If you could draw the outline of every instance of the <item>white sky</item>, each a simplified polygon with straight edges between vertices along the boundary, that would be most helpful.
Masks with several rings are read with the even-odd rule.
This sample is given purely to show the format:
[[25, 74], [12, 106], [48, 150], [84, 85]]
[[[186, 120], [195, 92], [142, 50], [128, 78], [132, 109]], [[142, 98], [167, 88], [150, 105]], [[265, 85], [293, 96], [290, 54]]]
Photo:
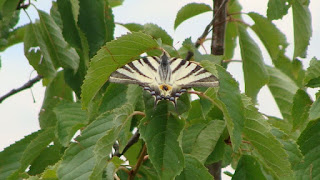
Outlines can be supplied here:
[[[148, 23], [154, 23], [160, 26], [164, 29], [173, 37], [175, 46], [179, 47], [185, 38], [191, 37], [194, 42], [201, 34], [205, 26], [211, 21], [212, 13], [206, 13], [193, 18], [181, 24], [175, 32], [173, 28], [175, 15], [182, 6], [191, 2], [201, 2], [208, 3], [212, 5], [212, 1], [202, 0], [188, 1], [190, 0], [164, 0], [160, 1], [154, 0], [134, 0], [136, 1], [125, 0], [123, 5], [118, 7], [114, 8], [115, 21], [122, 23], [134, 22], [143, 24]], [[44, 96], [44, 89], [40, 83], [37, 83], [32, 89], [36, 101], [34, 104], [30, 89], [26, 90], [15, 95], [5, 100], [0, 106], [0, 151], [4, 148], [27, 135], [39, 129], [38, 119], [38, 115]], [[32, 72], [32, 68], [24, 56], [23, 49], [23, 45], [19, 44], [12, 47], [0, 54], [2, 61], [2, 67], [0, 70], [0, 97], [12, 89], [19, 87], [29, 80], [30, 75], [35, 76], [37, 72]], [[311, 1], [310, 6], [312, 16], [313, 34], [308, 51], [308, 57], [302, 62], [306, 68], [310, 60], [313, 56], [320, 58], [320, 29], [319, 25], [320, 19], [320, 11], [316, 8], [320, 8], [320, 1]], [[265, 86], [260, 92], [258, 99], [260, 111], [267, 114], [281, 117], [276, 105], [268, 89]], [[287, 41], [291, 44], [287, 49], [287, 56], [292, 57], [293, 51], [293, 33], [291, 8], [288, 14], [281, 20], [275, 21], [275, 23], [287, 37]], [[239, 0], [243, 7], [243, 12], [249, 12], [254, 11], [266, 16], [267, 5], [268, 1], [264, 0], [255, 1], [249, 0]], [[240, 88], [243, 93], [244, 87], [241, 63], [232, 63], [228, 69], [240, 83]], [[37, 8], [44, 10], [48, 12], [51, 6], [51, 1], [39, 1], [35, 3]], [[260, 42], [257, 41], [260, 46], [267, 64], [271, 64], [270, 58]], [[19, 26], [30, 22], [22, 10]], [[115, 31], [116, 37], [126, 32], [124, 28], [117, 26]], [[30, 7], [27, 11], [33, 20], [37, 17], [34, 8]], [[237, 48], [234, 59], [242, 59]], [[242, 16], [251, 24], [251, 20], [245, 15]], [[257, 40], [256, 35], [250, 34]], [[206, 50], [210, 51], [209, 45]]]

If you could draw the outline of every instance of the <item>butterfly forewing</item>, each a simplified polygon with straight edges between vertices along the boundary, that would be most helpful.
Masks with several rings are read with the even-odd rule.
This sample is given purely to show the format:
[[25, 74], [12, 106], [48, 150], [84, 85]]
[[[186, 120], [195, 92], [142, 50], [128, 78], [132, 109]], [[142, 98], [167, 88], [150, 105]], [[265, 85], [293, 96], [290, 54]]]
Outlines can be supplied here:
[[171, 58], [167, 52], [164, 52], [161, 57], [145, 57], [141, 59], [133, 61], [120, 68], [114, 72], [110, 76], [110, 82], [128, 84], [138, 84], [144, 87], [144, 89], [150, 92], [155, 98], [155, 104], [160, 100], [166, 99], [172, 101], [176, 105], [177, 100], [183, 92], [185, 92], [187, 88], [194, 87], [215, 87], [219, 85], [218, 79], [213, 75], [195, 62], [188, 61], [178, 58]]
[[155, 79], [158, 76], [157, 71], [159, 64], [157, 60], [151, 57], [147, 57], [149, 58], [145, 58], [133, 61], [118, 69], [110, 75], [110, 79], [109, 77], [110, 82], [128, 84], [138, 84], [142, 86], [146, 86], [150, 84], [154, 83]]

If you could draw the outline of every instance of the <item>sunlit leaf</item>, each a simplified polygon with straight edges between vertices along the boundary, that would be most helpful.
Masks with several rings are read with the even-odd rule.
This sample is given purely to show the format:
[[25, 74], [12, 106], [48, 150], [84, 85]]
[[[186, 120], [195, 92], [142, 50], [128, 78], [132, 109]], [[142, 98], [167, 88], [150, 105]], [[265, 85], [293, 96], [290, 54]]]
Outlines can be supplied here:
[[320, 87], [320, 61], [318, 60], [315, 57], [311, 59], [309, 66], [307, 69], [305, 77], [304, 82], [308, 87]]
[[289, 122], [291, 122], [292, 116], [291, 117], [291, 112], [293, 101], [294, 94], [295, 94], [298, 89], [297, 85], [289, 77], [279, 70], [275, 68], [267, 66], [267, 69], [270, 76], [268, 86], [279, 108], [282, 115], [285, 120], [289, 120]]
[[81, 109], [81, 105], [80, 103], [76, 103], [63, 101], [54, 108], [54, 112], [56, 116], [57, 120], [56, 132], [55, 132], [60, 142], [63, 146], [67, 146], [72, 138], [76, 132], [76, 131], [85, 126], [88, 122], [88, 118], [86, 114], [86, 112]]
[[91, 60], [90, 67], [87, 74], [83, 85], [82, 86], [82, 107], [87, 107], [90, 102], [99, 90], [108, 79], [111, 73], [120, 67], [133, 60], [142, 53], [149, 50], [157, 48], [158, 44], [149, 36], [140, 32], [134, 32], [131, 34], [125, 35], [115, 40], [108, 43], [98, 51], [97, 55]]
[[234, 79], [225, 69], [218, 65], [213, 64], [208, 61], [202, 61], [201, 63], [207, 70], [215, 75], [219, 78], [220, 83], [218, 92], [210, 87], [205, 94], [214, 100], [222, 112], [223, 112], [229, 134], [231, 139], [233, 151], [237, 151], [239, 147], [241, 142], [242, 136], [241, 136], [245, 118], [244, 117], [244, 107], [242, 102], [238, 83]]
[[64, 79], [63, 75], [63, 71], [60, 71], [55, 78], [51, 81], [47, 87], [45, 92], [45, 96], [43, 102], [39, 115], [39, 119], [40, 127], [43, 128], [54, 126], [56, 125], [56, 120], [57, 122], [56, 116], [53, 110], [61, 100], [68, 100], [72, 101], [73, 99], [72, 91], [65, 82]]
[[298, 57], [306, 57], [306, 53], [309, 42], [312, 35], [312, 30], [311, 15], [310, 11], [308, 7], [309, 3], [309, 1], [295, 0], [291, 2], [292, 4], [293, 23], [294, 33], [294, 53], [293, 58]]
[[202, 3], [189, 3], [181, 8], [178, 12], [176, 16], [175, 22], [174, 25], [174, 29], [176, 29], [181, 23], [190, 18], [203, 13], [210, 11], [212, 11], [212, 9], [209, 5]]
[[268, 3], [267, 15], [268, 19], [273, 20], [282, 19], [282, 17], [288, 13], [288, 10], [290, 6], [289, 2], [286, 0], [269, 0]]
[[21, 166], [20, 158], [21, 159], [22, 158], [24, 150], [28, 147], [29, 143], [42, 133], [44, 131], [37, 131], [25, 137], [19, 141], [16, 142], [8, 147], [7, 147], [1, 152], [0, 153], [0, 179], [2, 180], [6, 179], [13, 173], [18, 170]]
[[245, 116], [246, 114], [245, 126], [243, 132], [246, 140], [250, 142], [251, 146], [254, 147], [253, 156], [255, 156], [258, 161], [275, 176], [282, 178], [288, 178], [292, 177], [292, 172], [290, 164], [287, 153], [283, 146], [276, 138], [271, 132], [271, 127], [264, 118], [257, 110], [253, 105], [249, 97], [242, 96], [245, 107]]
[[245, 87], [245, 93], [255, 101], [258, 93], [262, 87], [263, 86], [268, 82], [268, 74], [265, 67], [262, 54], [261, 51], [258, 46], [254, 41], [249, 35], [245, 28], [241, 25], [238, 25], [239, 41], [241, 52], [242, 62], [244, 75]]
[[248, 13], [248, 14], [252, 19], [255, 23], [251, 28], [253, 29], [258, 36], [260, 40], [261, 40], [268, 51], [273, 61], [278, 61], [279, 53], [285, 49], [288, 45], [285, 35], [269, 20], [261, 15], [251, 12], [252, 13]]
[[[82, 131], [81, 136], [76, 138], [77, 143], [71, 144], [64, 154], [63, 159], [60, 166], [58, 170], [58, 175], [59, 179], [76, 179], [74, 178], [83, 179], [88, 179], [93, 172], [94, 168], [100, 168], [100, 165], [104, 167], [107, 165], [107, 160], [103, 161], [102, 159], [97, 159], [97, 155], [95, 149], [100, 138], [107, 136], [110, 132], [115, 130], [114, 128], [119, 126], [124, 121], [126, 122], [127, 117], [132, 113], [128, 111], [128, 106], [124, 106], [123, 108], [114, 109], [113, 111], [109, 111], [100, 115], [97, 119], [90, 124]], [[108, 151], [112, 149], [107, 148], [102, 152], [106, 152], [105, 156], [109, 157]], [[92, 175], [97, 175], [98, 172]], [[106, 145], [105, 143], [100, 145]]]

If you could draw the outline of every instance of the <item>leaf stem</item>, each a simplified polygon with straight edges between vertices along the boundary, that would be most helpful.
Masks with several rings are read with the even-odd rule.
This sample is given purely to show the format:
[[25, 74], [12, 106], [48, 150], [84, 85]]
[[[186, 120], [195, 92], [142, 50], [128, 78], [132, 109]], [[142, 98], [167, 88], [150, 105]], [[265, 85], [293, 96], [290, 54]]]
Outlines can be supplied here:
[[147, 152], [146, 144], [144, 144], [144, 145], [141, 152], [136, 165], [135, 166], [130, 172], [129, 175], [128, 180], [133, 180], [139, 169], [139, 168], [143, 162], [145, 156]]
[[193, 94], [197, 94], [197, 95], [209, 100], [210, 101], [222, 111], [223, 111], [223, 108], [221, 106], [208, 96], [203, 93], [204, 92], [194, 91], [188, 91], [188, 93]]

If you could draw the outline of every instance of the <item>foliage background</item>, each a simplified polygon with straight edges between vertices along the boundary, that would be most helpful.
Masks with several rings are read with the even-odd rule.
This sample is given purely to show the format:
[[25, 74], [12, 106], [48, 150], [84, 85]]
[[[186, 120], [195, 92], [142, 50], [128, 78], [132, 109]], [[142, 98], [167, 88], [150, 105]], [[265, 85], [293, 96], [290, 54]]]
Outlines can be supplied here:
[[[177, 12], [181, 7], [190, 2], [186, 0], [182, 1], [172, 1], [168, 0], [162, 1], [139, 0], [131, 1], [128, 0], [121, 6], [114, 8], [115, 21], [123, 23], [134, 22], [142, 24], [152, 22], [163, 28], [172, 36], [175, 41], [174, 43], [177, 48], [181, 46], [182, 41], [187, 37], [191, 36], [195, 40], [201, 33], [212, 17], [212, 13], [206, 13], [189, 20], [178, 27], [176, 31], [173, 30], [174, 19]], [[39, 129], [37, 118], [42, 102], [44, 93], [44, 89], [39, 82], [38, 84], [32, 88], [37, 103], [33, 103], [32, 97], [29, 90], [20, 93], [4, 101], [0, 106], [0, 112], [1, 116], [0, 125], [0, 151], [5, 147], [20, 139], [26, 135]], [[19, 86], [28, 80], [32, 69], [23, 53], [23, 47], [21, 44], [9, 48], [6, 52], [1, 54], [1, 59], [2, 67], [0, 71], [0, 95], [5, 93], [14, 88]], [[320, 57], [319, 46], [320, 48], [320, 28], [318, 22], [320, 22], [320, 12], [316, 9], [320, 6], [320, 2], [313, 0], [309, 6], [312, 14], [313, 33], [308, 50], [308, 57], [302, 61], [306, 68], [312, 56]], [[279, 117], [281, 116], [267, 88], [263, 88], [260, 93], [258, 98], [258, 102], [264, 102], [258, 107], [261, 112]], [[289, 14], [285, 16], [283, 20], [273, 22], [279, 27], [285, 35], [290, 45], [287, 49], [287, 53], [290, 57], [293, 53], [292, 13], [289, 10]], [[243, 8], [243, 12], [255, 11], [265, 16], [268, 0], [251, 1], [245, 0], [239, 1]], [[241, 91], [244, 92], [243, 76], [241, 72], [241, 63], [232, 63], [228, 69], [239, 82]], [[51, 1], [40, 1], [35, 5], [40, 9], [42, 9], [48, 12], [51, 5]], [[126, 30], [118, 26], [116, 26], [115, 38], [126, 32]], [[29, 22], [23, 12], [21, 12], [22, 17], [19, 23], [20, 26]], [[265, 49], [262, 50], [266, 64], [271, 64], [271, 61], [267, 54]], [[33, 12], [33, 8], [29, 8], [28, 11], [33, 19], [37, 17], [37, 13]], [[238, 48], [233, 59], [240, 59], [239, 48]], [[243, 16], [247, 23], [248, 21], [247, 16]], [[208, 3], [208, 1], [195, 1]], [[209, 51], [209, 45], [205, 47]], [[263, 47], [260, 43], [258, 47]]]

